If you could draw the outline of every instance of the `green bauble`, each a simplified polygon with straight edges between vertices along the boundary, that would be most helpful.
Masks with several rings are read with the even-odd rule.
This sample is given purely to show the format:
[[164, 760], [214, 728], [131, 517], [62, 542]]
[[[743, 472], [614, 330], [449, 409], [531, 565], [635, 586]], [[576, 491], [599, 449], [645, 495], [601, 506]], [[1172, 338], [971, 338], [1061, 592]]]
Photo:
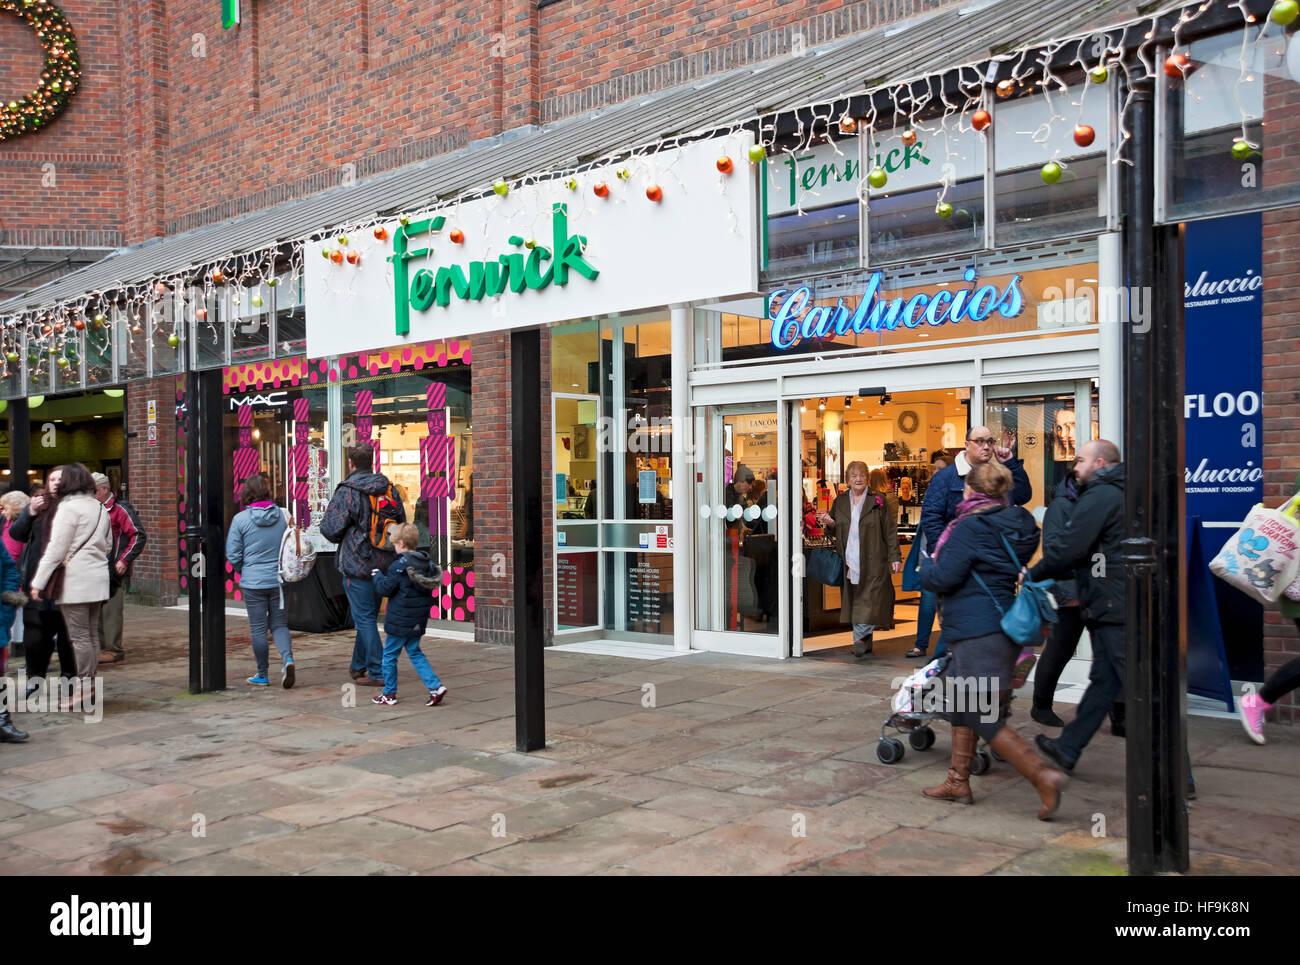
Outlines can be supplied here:
[[750, 162], [756, 164], [762, 162], [766, 156], [766, 148], [761, 144], [756, 144], [748, 149], [748, 158]]
[[1102, 65], [1098, 65], [1090, 70], [1089, 74], [1091, 81], [1095, 84], [1100, 84], [1105, 83], [1108, 78], [1108, 71], [1106, 67]]
[[878, 189], [886, 185], [888, 178], [886, 173], [881, 167], [876, 167], [869, 172], [868, 181], [871, 187]]
[[1060, 181], [1063, 171], [1059, 164], [1053, 161], [1046, 164], [1041, 169], [1040, 174], [1043, 181], [1048, 184], [1054, 184]]
[[940, 202], [936, 207], [936, 213], [940, 218], [947, 219], [953, 214], [953, 208], [951, 204], [946, 202]]
[[1269, 20], [1281, 26], [1288, 26], [1300, 16], [1300, 4], [1293, 0], [1276, 0], [1269, 12]]
[[1233, 158], [1239, 161], [1246, 161], [1251, 155], [1252, 149], [1247, 141], [1240, 139], [1236, 139], [1231, 148], [1231, 154]]

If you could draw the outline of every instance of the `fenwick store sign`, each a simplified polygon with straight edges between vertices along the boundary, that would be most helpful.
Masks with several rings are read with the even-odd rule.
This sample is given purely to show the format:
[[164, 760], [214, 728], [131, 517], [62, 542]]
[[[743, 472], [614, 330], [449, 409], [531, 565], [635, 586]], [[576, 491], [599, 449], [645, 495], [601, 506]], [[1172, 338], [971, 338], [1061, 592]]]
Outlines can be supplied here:
[[853, 334], [873, 333], [965, 322], [981, 322], [996, 314], [1008, 319], [1017, 317], [1024, 307], [1020, 275], [1013, 275], [1003, 288], [990, 284], [979, 285], [976, 270], [968, 267], [963, 274], [965, 287], [954, 289], [944, 288], [891, 299], [880, 295], [884, 272], [876, 271], [871, 275], [856, 308], [847, 307], [841, 297], [834, 306], [814, 304], [810, 286], [772, 291], [768, 297], [768, 316], [771, 320], [771, 343], [779, 350], [789, 349], [801, 340], [826, 339]]
[[[513, 187], [506, 193], [443, 206], [361, 231], [322, 239], [306, 245], [304, 277], [308, 356], [318, 358], [483, 333], [758, 293], [757, 174], [746, 158], [753, 135], [737, 133], [578, 174], [571, 184], [568, 176]], [[716, 163], [722, 155], [733, 159], [732, 174], [721, 174]], [[607, 186], [603, 198], [593, 191], [598, 182]]]

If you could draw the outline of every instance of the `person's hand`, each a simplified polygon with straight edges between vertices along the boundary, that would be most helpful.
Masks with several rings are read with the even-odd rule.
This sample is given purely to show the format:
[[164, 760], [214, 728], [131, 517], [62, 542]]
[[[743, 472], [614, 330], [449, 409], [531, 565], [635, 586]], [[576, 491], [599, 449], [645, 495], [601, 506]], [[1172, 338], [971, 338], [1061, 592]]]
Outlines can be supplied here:
[[1018, 585], [1022, 585], [1029, 576], [1029, 572], [1028, 569], [1022, 566], [1018, 578]]
[[819, 523], [823, 526], [829, 526], [833, 524], [833, 519], [829, 514], [823, 513], [817, 517]]
[[900, 573], [902, 568], [902, 562], [896, 561], [891, 564], [891, 569], [894, 574]]
[[47, 501], [47, 497], [40, 495], [32, 498], [29, 503], [29, 508], [32, 515], [39, 514], [45, 508]]
[[1005, 429], [1002, 434], [1002, 445], [994, 448], [994, 456], [998, 462], [1004, 462], [1011, 458], [1016, 441], [1016, 433]]
[[31, 601], [36, 602], [42, 601], [41, 591], [34, 587], [32, 587], [29, 596]]
[[127, 566], [124, 561], [118, 560], [115, 565], [115, 570], [118, 575], [124, 575], [127, 569]]

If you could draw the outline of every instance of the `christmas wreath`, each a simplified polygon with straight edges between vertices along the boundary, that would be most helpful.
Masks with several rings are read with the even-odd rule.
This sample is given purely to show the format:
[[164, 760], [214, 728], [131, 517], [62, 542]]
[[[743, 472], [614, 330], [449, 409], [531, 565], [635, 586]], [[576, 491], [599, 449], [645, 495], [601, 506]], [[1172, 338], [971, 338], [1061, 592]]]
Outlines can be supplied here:
[[45, 54], [45, 61], [37, 87], [21, 98], [9, 101], [0, 107], [0, 142], [25, 133], [35, 133], [59, 116], [66, 108], [77, 87], [80, 72], [76, 38], [68, 19], [56, 5], [45, 0], [0, 0], [0, 12], [12, 14], [21, 18], [34, 29]]

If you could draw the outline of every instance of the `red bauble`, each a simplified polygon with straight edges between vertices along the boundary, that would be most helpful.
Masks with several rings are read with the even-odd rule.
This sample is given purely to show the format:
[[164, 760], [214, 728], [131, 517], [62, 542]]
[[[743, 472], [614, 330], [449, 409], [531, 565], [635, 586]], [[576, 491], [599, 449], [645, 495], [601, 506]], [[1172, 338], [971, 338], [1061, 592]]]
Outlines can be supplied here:
[[387, 237], [387, 230], [381, 226], [374, 229], [374, 235], [377, 240], [384, 241]]
[[856, 131], [856, 119], [847, 114], [840, 119], [839, 123], [840, 129], [842, 133], [852, 133]]
[[218, 270], [214, 270], [211, 274], [211, 279], [214, 284], [222, 284], [224, 280], [224, 276], [222, 272]]
[[453, 229], [449, 234], [449, 239], [456, 244], [462, 244], [464, 240], [464, 235], [462, 230], [458, 229]]
[[972, 116], [972, 127], [977, 131], [983, 131], [991, 124], [992, 118], [988, 111], [982, 109], [975, 112]]
[[208, 313], [206, 309], [198, 309], [195, 314], [198, 321], [202, 322], [207, 320]]
[[86, 325], [85, 321], [81, 318], [77, 318], [73, 323], [74, 327], [77, 331], [81, 331], [85, 329]]
[[359, 264], [360, 257], [357, 251], [349, 251], [346, 256], [346, 258], [349, 264], [354, 266]]
[[1094, 142], [1095, 136], [1095, 131], [1093, 127], [1085, 124], [1077, 124], [1074, 130], [1073, 137], [1076, 144], [1081, 147], [1088, 147]]
[[330, 257], [331, 261], [339, 265], [343, 259], [343, 254], [340, 250], [336, 249], [331, 252]]
[[903, 132], [900, 139], [905, 146], [908, 147], [915, 145], [917, 138], [915, 131], [909, 128]]
[[608, 186], [603, 182], [597, 182], [593, 187], [593, 191], [596, 196], [601, 198], [605, 198], [608, 196], [609, 192]]
[[657, 185], [651, 185], [646, 190], [646, 195], [649, 200], [653, 202], [658, 202], [662, 200], [663, 194], [662, 189]]
[[1175, 53], [1168, 57], [1165, 62], [1164, 69], [1166, 75], [1172, 78], [1181, 78], [1185, 76], [1187, 71], [1190, 66], [1190, 60], [1184, 53]]
[[716, 164], [718, 171], [726, 175], [731, 174], [734, 166], [731, 158], [727, 156], [718, 157]]

